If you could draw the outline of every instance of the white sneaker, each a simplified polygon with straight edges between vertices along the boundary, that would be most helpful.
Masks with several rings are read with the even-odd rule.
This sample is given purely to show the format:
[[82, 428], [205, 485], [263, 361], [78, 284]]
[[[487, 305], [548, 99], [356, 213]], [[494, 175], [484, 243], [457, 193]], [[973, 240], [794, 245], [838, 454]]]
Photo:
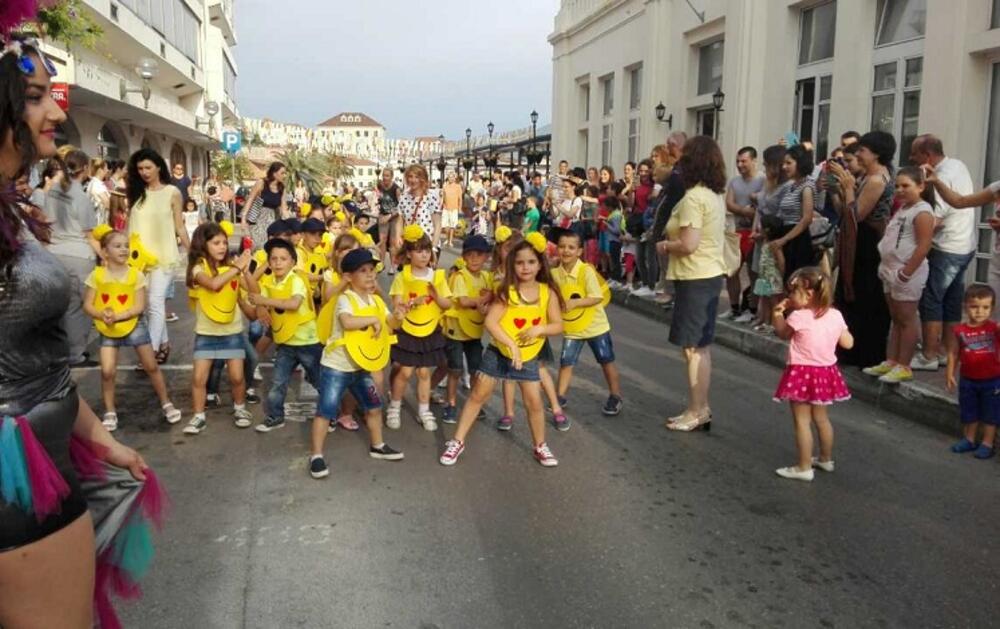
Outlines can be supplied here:
[[750, 311], [746, 311], [741, 314], [733, 319], [733, 323], [744, 324], [749, 323], [754, 320], [755, 316]]
[[118, 424], [118, 420], [117, 416], [115, 412], [105, 412], [102, 418], [102, 424], [109, 432], [113, 432], [117, 430]]
[[910, 368], [914, 370], [931, 371], [935, 371], [939, 369], [940, 363], [938, 359], [929, 359], [924, 356], [923, 353], [918, 351], [911, 360], [910, 364]]
[[426, 431], [432, 432], [437, 430], [438, 426], [436, 420], [436, 418], [433, 413], [429, 411], [424, 412], [419, 414], [418, 420]]
[[234, 422], [237, 428], [249, 428], [252, 424], [252, 414], [245, 408], [240, 409], [234, 409]]
[[654, 291], [643, 285], [639, 288], [631, 292], [632, 296], [643, 297], [651, 297], [654, 295]]
[[398, 430], [401, 425], [401, 407], [394, 407], [390, 404], [386, 412], [386, 426], [393, 430]]
[[254, 381], [263, 381], [263, 377], [259, 365], [254, 368], [253, 376], [252, 376]]
[[775, 469], [776, 474], [784, 478], [803, 481], [810, 482], [814, 479], [814, 471], [811, 469], [803, 471], [798, 470], [796, 467], [791, 466]]
[[717, 320], [723, 321], [728, 320], [734, 319], [738, 316], [730, 309], [729, 309], [722, 313], [717, 316]]
[[829, 473], [834, 472], [835, 468], [835, 464], [833, 460], [828, 461], [824, 462], [819, 460], [817, 457], [812, 457], [812, 467], [817, 468]]
[[462, 387], [466, 390], [471, 390], [471, 378], [469, 373], [464, 373], [461, 380]]

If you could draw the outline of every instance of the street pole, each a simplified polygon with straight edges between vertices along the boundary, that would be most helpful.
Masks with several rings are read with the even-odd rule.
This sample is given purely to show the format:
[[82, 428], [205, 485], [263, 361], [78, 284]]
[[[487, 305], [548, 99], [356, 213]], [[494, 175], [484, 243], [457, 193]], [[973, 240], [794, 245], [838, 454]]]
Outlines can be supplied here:
[[237, 190], [236, 181], [236, 155], [234, 154], [231, 159], [232, 159], [232, 170], [233, 194], [232, 203], [231, 222], [236, 223], [236, 194]]

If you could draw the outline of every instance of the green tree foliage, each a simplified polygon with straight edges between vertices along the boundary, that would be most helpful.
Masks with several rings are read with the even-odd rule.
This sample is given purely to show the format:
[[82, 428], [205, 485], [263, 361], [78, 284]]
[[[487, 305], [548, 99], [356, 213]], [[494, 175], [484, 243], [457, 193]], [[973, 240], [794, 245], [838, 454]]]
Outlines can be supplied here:
[[308, 152], [298, 148], [292, 148], [284, 151], [277, 156], [277, 160], [284, 164], [288, 172], [288, 180], [285, 184], [294, 188], [300, 180], [312, 194], [320, 194], [329, 180], [336, 180], [346, 176], [351, 172], [342, 157], [334, 154], [324, 154], [316, 152]]
[[226, 152], [222, 151], [216, 151], [212, 153], [212, 162], [211, 164], [213, 172], [218, 179], [222, 181], [230, 181], [233, 176], [233, 169], [235, 163], [237, 184], [241, 186], [242, 182], [249, 181], [255, 178], [255, 172], [251, 163], [248, 157], [242, 153], [232, 156]]

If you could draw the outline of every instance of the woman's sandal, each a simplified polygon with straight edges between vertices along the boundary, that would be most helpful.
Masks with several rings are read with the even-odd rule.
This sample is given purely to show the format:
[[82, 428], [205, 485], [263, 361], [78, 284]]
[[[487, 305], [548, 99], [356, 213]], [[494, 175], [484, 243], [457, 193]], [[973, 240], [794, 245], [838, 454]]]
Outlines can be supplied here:
[[156, 362], [161, 365], [166, 363], [168, 361], [170, 354], [170, 346], [167, 344], [162, 344], [155, 355]]
[[670, 430], [684, 432], [689, 432], [702, 430], [707, 432], [711, 430], [711, 425], [712, 415], [710, 410], [706, 410], [706, 412], [700, 415], [693, 415], [686, 412], [680, 416], [669, 418], [664, 426]]

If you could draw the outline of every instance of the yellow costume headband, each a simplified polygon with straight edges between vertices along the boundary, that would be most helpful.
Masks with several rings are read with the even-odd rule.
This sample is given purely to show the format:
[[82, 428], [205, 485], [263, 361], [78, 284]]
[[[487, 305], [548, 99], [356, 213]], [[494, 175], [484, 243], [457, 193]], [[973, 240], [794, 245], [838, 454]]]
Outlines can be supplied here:
[[513, 234], [511, 228], [505, 225], [502, 225], [496, 229], [495, 234], [495, 241], [499, 244], [506, 242]]
[[545, 253], [547, 249], [547, 239], [539, 232], [533, 232], [524, 239], [540, 254]]
[[234, 232], [234, 225], [230, 221], [224, 220], [219, 222], [219, 225], [227, 237], [231, 237]]
[[100, 241], [104, 236], [114, 230], [110, 225], [106, 224], [102, 224], [95, 227], [92, 231], [92, 235], [95, 240]]
[[403, 238], [406, 242], [412, 243], [416, 242], [426, 235], [424, 231], [418, 224], [411, 224], [404, 229]]

